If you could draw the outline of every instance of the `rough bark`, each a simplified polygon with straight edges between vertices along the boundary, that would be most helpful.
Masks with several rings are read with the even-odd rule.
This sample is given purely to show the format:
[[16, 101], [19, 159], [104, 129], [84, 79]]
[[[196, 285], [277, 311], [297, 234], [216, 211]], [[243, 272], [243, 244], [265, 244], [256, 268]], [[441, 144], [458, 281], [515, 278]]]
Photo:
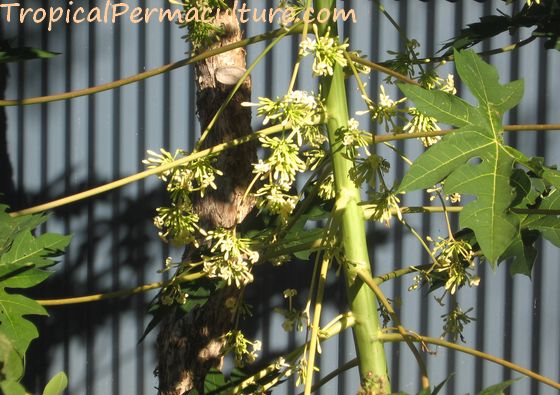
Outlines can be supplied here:
[[[210, 368], [222, 366], [223, 335], [232, 328], [232, 312], [224, 306], [228, 298], [239, 296], [239, 289], [227, 287], [213, 294], [205, 305], [185, 315], [179, 307], [172, 307], [164, 320], [157, 340], [159, 388], [159, 395], [181, 395], [195, 388], [202, 395], [204, 378]], [[205, 229], [212, 229], [217, 227], [232, 228], [242, 221], [253, 206], [253, 199], [243, 199], [243, 195], [251, 180], [251, 163], [256, 160], [256, 144], [246, 144], [234, 149], [228, 150], [220, 155], [214, 165], [225, 174], [217, 180], [217, 190], [207, 190], [203, 199], [193, 197], [195, 210], [200, 218], [200, 225]], [[202, 129], [205, 129], [246, 67], [246, 51], [241, 48], [209, 58], [195, 65], [197, 89], [197, 111]], [[242, 102], [250, 100], [251, 81], [247, 80], [236, 94], [203, 143], [202, 147], [208, 147], [252, 133], [250, 109], [241, 106]], [[225, 27], [226, 34], [212, 48], [226, 45], [241, 39], [241, 31], [237, 20], [223, 16], [214, 22]], [[186, 251], [186, 257], [197, 253]]]

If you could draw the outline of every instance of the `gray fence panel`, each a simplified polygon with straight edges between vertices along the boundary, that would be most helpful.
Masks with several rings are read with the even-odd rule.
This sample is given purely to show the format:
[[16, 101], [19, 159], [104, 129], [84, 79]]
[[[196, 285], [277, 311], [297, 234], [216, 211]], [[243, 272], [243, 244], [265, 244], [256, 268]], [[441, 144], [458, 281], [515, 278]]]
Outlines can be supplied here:
[[[141, 170], [146, 149], [190, 149], [200, 130], [196, 120], [192, 68], [186, 67], [148, 80], [92, 96], [48, 104], [6, 108], [8, 151], [14, 173], [15, 192], [8, 196], [17, 209], [80, 191]], [[43, 231], [73, 233], [73, 241], [53, 280], [36, 295], [45, 298], [105, 292], [159, 280], [163, 259], [181, 254], [158, 240], [150, 218], [165, 198], [158, 180], [151, 178], [92, 199], [55, 210]], [[154, 394], [154, 334], [137, 343], [149, 320], [145, 307], [154, 292], [122, 300], [50, 309], [51, 317], [39, 320], [41, 338], [33, 343], [28, 361], [28, 386], [37, 393], [52, 374], [64, 369], [70, 375], [69, 394]], [[40, 47], [62, 53], [49, 61], [32, 61], [8, 66], [6, 98], [23, 98], [85, 88], [124, 77], [184, 58], [188, 48], [180, 37], [185, 33], [170, 23], [133, 24], [123, 21], [113, 24], [56, 25], [50, 33], [44, 26], [29, 22], [23, 25], [1, 21], [0, 32], [3, 38], [14, 38], [19, 45]], [[560, 312], [558, 307], [560, 271], [558, 250], [545, 242], [531, 282], [527, 277], [510, 277], [504, 264], [494, 272], [485, 265], [479, 269], [483, 280], [479, 288], [462, 290], [457, 298], [464, 308], [472, 307], [477, 320], [465, 329], [466, 344], [511, 360], [555, 379], [560, 379]], [[526, 93], [521, 105], [507, 116], [510, 123], [558, 123], [560, 55], [542, 50], [541, 43], [534, 43], [514, 53], [495, 56], [490, 60], [499, 67], [503, 81], [524, 78]], [[420, 56], [430, 56], [463, 26], [498, 8], [508, 9], [500, 0], [483, 2], [457, 2], [385, 1], [385, 8], [402, 26], [406, 35], [418, 39]], [[306, 287], [311, 268], [294, 264], [276, 271], [257, 269], [260, 281], [249, 289], [249, 298], [255, 301], [255, 329], [249, 329], [251, 336], [263, 340], [263, 355], [278, 355], [304, 340], [303, 336], [283, 333], [280, 316], [270, 310], [283, 304], [282, 290], [293, 285], [296, 270], [298, 286]], [[480, 388], [518, 375], [498, 366], [439, 348], [432, 348], [436, 355], [426, 357], [434, 384], [456, 372], [445, 394], [475, 393]], [[399, 50], [399, 35], [371, 1], [344, 1], [345, 8], [355, 8], [359, 23], [346, 22], [340, 26], [350, 36], [351, 44], [376, 61], [388, 59], [387, 50]], [[372, 259], [379, 273], [428, 260], [413, 237], [399, 226], [375, 226], [369, 228], [368, 240], [374, 248]], [[382, 286], [389, 297], [402, 303], [399, 313], [406, 327], [437, 337], [441, 334], [440, 317], [449, 308], [439, 306], [431, 295], [420, 297], [420, 292], [408, 293], [410, 277]], [[280, 44], [253, 72], [253, 97], [282, 95], [289, 80], [298, 42], [293, 37]], [[405, 345], [387, 345], [394, 387], [411, 393], [418, 389], [417, 369]], [[554, 133], [509, 133], [508, 140], [529, 155], [545, 155], [552, 164], [559, 161], [560, 138]], [[350, 332], [325, 343], [320, 364], [322, 375], [354, 357], [354, 348]], [[319, 393], [356, 393], [357, 373], [353, 370], [326, 385]], [[325, 323], [345, 308], [344, 292], [333, 277], [328, 289], [335, 301], [325, 307]], [[423, 234], [444, 234], [445, 225], [440, 215], [430, 218], [416, 217], [409, 220]], [[526, 378], [514, 385], [511, 394], [551, 394], [555, 391]], [[393, 164], [389, 178], [400, 178], [406, 169], [391, 150], [379, 146], [379, 152]], [[477, 50], [501, 47], [531, 34], [525, 30], [515, 38], [504, 34]], [[354, 82], [349, 82], [351, 113], [364, 109]], [[417, 141], [398, 142], [397, 146], [412, 158], [423, 150]], [[137, 0], [128, 2], [131, 7], [167, 7], [166, 0]], [[303, 89], [318, 90], [305, 66], [297, 84]], [[274, 28], [266, 23], [246, 24], [246, 34], [253, 35]], [[428, 204], [427, 198], [418, 192], [405, 197], [405, 205]], [[384, 77], [373, 73], [367, 83], [374, 98]], [[261, 42], [248, 48], [249, 63], [267, 46]], [[274, 393], [295, 394], [291, 380]], [[274, 7], [272, 0], [250, 2], [253, 7]], [[79, 1], [88, 9], [103, 2]], [[384, 85], [392, 97], [399, 95], [394, 87]], [[39, 7], [42, 2], [26, 2], [25, 7]], [[373, 127], [362, 117], [361, 126]], [[452, 72], [452, 64], [441, 69]]]

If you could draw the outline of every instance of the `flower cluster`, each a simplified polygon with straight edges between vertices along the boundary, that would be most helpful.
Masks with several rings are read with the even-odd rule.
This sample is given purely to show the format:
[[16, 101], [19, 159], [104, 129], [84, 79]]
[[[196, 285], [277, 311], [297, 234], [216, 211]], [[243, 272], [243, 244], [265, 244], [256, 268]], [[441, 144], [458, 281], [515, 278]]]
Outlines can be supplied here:
[[[442, 130], [437, 124], [437, 120], [434, 118], [426, 115], [414, 107], [410, 107], [407, 112], [410, 118], [403, 129], [404, 132], [411, 133], [429, 132]], [[438, 89], [453, 95], [457, 92], [455, 87], [453, 74], [449, 74], [445, 81], [437, 75], [434, 70], [422, 74], [419, 80], [420, 85], [428, 89]], [[425, 147], [428, 147], [438, 142], [442, 138], [440, 136], [419, 137]]]
[[322, 199], [327, 200], [333, 199], [336, 195], [334, 181], [334, 177], [333, 173], [329, 173], [319, 185], [319, 190], [318, 194]]
[[225, 33], [223, 28], [214, 23], [215, 17], [210, 13], [203, 18], [193, 17], [188, 15], [189, 12], [197, 12], [197, 15], [201, 15], [209, 9], [214, 10], [220, 9], [225, 10], [227, 6], [223, 0], [184, 0], [178, 1], [172, 0], [172, 2], [183, 6], [183, 19], [186, 21], [180, 27], [187, 27], [189, 32], [181, 38], [193, 44], [193, 50], [197, 50], [212, 43], [213, 41], [218, 39], [220, 35]]
[[184, 292], [179, 284], [172, 284], [167, 286], [162, 289], [162, 294], [160, 300], [163, 305], [171, 305], [175, 303], [180, 304], [185, 304], [189, 295], [185, 292]]
[[459, 305], [455, 303], [451, 311], [447, 314], [441, 316], [444, 321], [443, 332], [441, 336], [443, 338], [447, 335], [449, 335], [452, 342], [456, 342], [460, 338], [463, 343], [466, 343], [463, 335], [464, 326], [468, 324], [473, 320], [475, 320], [475, 318], [468, 316], [468, 313], [474, 309], [470, 308], [467, 311], [463, 312]]
[[369, 155], [367, 148], [371, 141], [371, 134], [359, 130], [359, 122], [353, 118], [348, 120], [348, 127], [341, 129], [342, 135], [342, 143], [346, 148], [346, 155], [351, 159], [357, 158], [358, 153], [358, 148], [364, 148]]
[[299, 146], [293, 142], [283, 138], [262, 136], [260, 140], [263, 148], [270, 148], [271, 154], [264, 163], [259, 162], [259, 165], [255, 166], [255, 172], [264, 174], [268, 173], [275, 182], [281, 187], [285, 189], [289, 187], [295, 180], [297, 173], [305, 171], [306, 165], [304, 161], [299, 157]]
[[[354, 165], [349, 171], [349, 177], [358, 187], [366, 181], [370, 186], [374, 187], [376, 177], [388, 172], [390, 167], [389, 162], [382, 157], [376, 154], [371, 154], [363, 158], [356, 158]], [[376, 196], [377, 199], [380, 196]]]
[[[394, 56], [394, 60], [387, 62], [387, 66], [393, 70], [401, 74], [411, 77], [414, 75], [414, 67], [415, 61], [419, 53], [416, 49], [420, 47], [420, 43], [414, 39], [407, 39], [404, 43], [404, 51], [402, 52], [393, 51], [389, 50], [387, 53]], [[395, 77], [389, 76], [384, 80], [388, 83], [393, 83]]]
[[[321, 127], [317, 125], [317, 120], [324, 113], [324, 108], [321, 102], [315, 95], [302, 91], [292, 91], [283, 97], [272, 100], [265, 98], [259, 98], [259, 103], [245, 103], [245, 105], [253, 105], [258, 106], [257, 114], [265, 117], [263, 123], [274, 123], [291, 127], [292, 131], [288, 136], [276, 137], [261, 136], [260, 140], [262, 147], [267, 149], [270, 153], [267, 158], [253, 164], [254, 182], [261, 181], [263, 185], [253, 194], [258, 197], [257, 202], [257, 207], [274, 215], [279, 215], [281, 220], [285, 221], [298, 202], [298, 197], [289, 193], [298, 174], [316, 166], [325, 155], [324, 151], [320, 148], [326, 139]], [[300, 156], [300, 150], [305, 145], [310, 146], [306, 162]]]
[[313, 74], [316, 76], [324, 76], [333, 75], [335, 63], [345, 68], [347, 62], [344, 53], [349, 44], [347, 43], [339, 43], [338, 37], [330, 37], [330, 28], [328, 28], [324, 35], [320, 36], [318, 30], [317, 25], [313, 25], [313, 29], [316, 39], [307, 38], [300, 43], [300, 53], [302, 56], [306, 56], [310, 54], [314, 54], [314, 61], [312, 67]]
[[402, 221], [402, 214], [399, 206], [400, 200], [390, 189], [383, 192], [375, 192], [371, 194], [373, 208], [370, 219], [384, 223], [388, 227], [393, 216], [393, 215], [397, 215], [398, 219]]
[[[408, 99], [402, 98], [398, 100], [393, 100], [387, 93], [384, 86], [382, 84], [379, 89], [379, 98], [377, 103], [373, 101], [365, 95], [361, 96], [369, 109], [357, 112], [358, 115], [369, 114], [372, 120], [378, 124], [383, 124], [384, 128], [387, 133], [414, 133], [440, 131], [440, 129], [435, 118], [426, 115], [416, 108], [412, 107], [404, 109], [399, 109], [399, 105]], [[445, 80], [439, 77], [434, 70], [421, 72], [418, 82], [421, 86], [427, 89], [438, 89], [453, 95], [457, 92], [455, 86], [453, 74], [449, 74]], [[419, 138], [425, 147], [429, 147], [441, 139], [441, 136], [429, 136]], [[405, 122], [405, 127], [399, 127], [397, 121]]]
[[262, 345], [260, 341], [256, 341], [252, 342], [247, 339], [240, 330], [231, 330], [225, 336], [226, 343], [225, 350], [227, 352], [232, 352], [236, 366], [241, 367], [245, 366], [246, 363], [253, 363], [258, 356], [257, 352], [261, 350]]
[[[415, 108], [412, 107], [408, 109], [408, 114], [412, 117], [404, 127], [402, 131], [409, 133], [415, 133], [437, 131], [441, 130], [437, 124], [437, 120], [434, 118], [426, 115]], [[429, 136], [425, 137], [419, 137], [425, 147], [428, 147], [434, 144], [440, 140], [442, 136]]]
[[225, 280], [228, 285], [234, 284], [239, 288], [251, 282], [253, 278], [251, 271], [252, 266], [259, 260], [259, 253], [250, 249], [250, 239], [237, 238], [234, 230], [229, 230], [220, 228], [215, 230], [207, 232], [206, 241], [211, 243], [210, 252], [215, 254], [211, 256], [203, 256], [203, 271], [210, 277], [216, 277]]
[[[170, 169], [162, 171], [159, 175], [160, 179], [167, 184], [166, 188], [170, 195], [172, 204], [168, 207], [161, 207], [157, 209], [157, 215], [154, 219], [154, 224], [159, 231], [159, 236], [165, 241], [170, 240], [176, 243], [184, 244], [197, 243], [198, 236], [206, 234], [198, 225], [199, 217], [194, 213], [190, 194], [197, 191], [202, 197], [208, 188], [216, 189], [216, 177], [224, 174], [220, 171], [214, 168], [212, 164], [214, 158], [208, 156], [191, 161], [187, 164], [176, 166]], [[178, 150], [173, 154], [161, 148], [161, 154], [148, 150], [149, 158], [142, 161], [150, 168], [156, 168], [164, 165], [168, 165], [182, 157], [188, 154], [182, 150]]]
[[466, 283], [470, 286], [476, 286], [480, 283], [480, 278], [471, 272], [475, 269], [474, 253], [471, 246], [467, 241], [461, 240], [439, 238], [439, 241], [435, 243], [433, 254], [436, 258], [438, 263], [434, 269], [436, 273], [445, 275], [446, 280], [444, 288], [453, 295], [461, 287]]
[[268, 123], [279, 124], [284, 126], [291, 125], [292, 130], [296, 133], [298, 145], [308, 144], [313, 147], [319, 147], [326, 139], [320, 128], [317, 124], [317, 120], [324, 112], [324, 106], [320, 99], [312, 93], [299, 90], [294, 90], [282, 97], [277, 97], [275, 101], [264, 97], [259, 97], [259, 103], [244, 103], [245, 106], [258, 106], [257, 113], [260, 116], [264, 116], [263, 125], [267, 125]]
[[294, 289], [287, 289], [283, 292], [284, 298], [288, 299], [289, 303], [288, 305], [288, 309], [276, 308], [275, 307], [274, 311], [280, 314], [284, 317], [284, 321], [282, 325], [283, 329], [287, 332], [292, 332], [295, 328], [298, 331], [302, 331], [304, 327], [306, 327], [308, 321], [308, 317], [306, 312], [297, 310], [293, 306], [292, 298], [297, 295], [297, 291]]
[[404, 102], [407, 98], [403, 98], [395, 101], [387, 94], [383, 85], [380, 85], [379, 99], [377, 104], [368, 97], [364, 95], [361, 96], [368, 108], [367, 110], [355, 112], [359, 115], [369, 114], [373, 122], [374, 122], [380, 125], [383, 124], [386, 132], [388, 133], [396, 129], [395, 119], [399, 114], [398, 105]]
[[[426, 191], [432, 195], [429, 198], [430, 201], [434, 201], [436, 199], [437, 195], [442, 193], [443, 187], [443, 182], [444, 184], [443, 180], [439, 185], [437, 185], [432, 188], [428, 188]], [[447, 195], [443, 195], [445, 200], [450, 202], [454, 204], [459, 203], [461, 200], [461, 195], [458, 193], [454, 193]]]
[[[419, 288], [422, 283], [426, 283], [432, 286], [440, 284], [444, 287], [445, 291], [453, 295], [460, 288], [466, 284], [470, 286], [478, 286], [480, 282], [480, 278], [473, 273], [475, 266], [474, 253], [472, 247], [467, 241], [458, 239], [451, 238], [445, 239], [440, 237], [438, 241], [434, 243], [432, 254], [438, 262], [433, 264], [429, 270], [420, 272], [413, 280], [413, 284], [409, 287], [409, 291]], [[428, 241], [434, 242], [433, 238], [427, 237]]]

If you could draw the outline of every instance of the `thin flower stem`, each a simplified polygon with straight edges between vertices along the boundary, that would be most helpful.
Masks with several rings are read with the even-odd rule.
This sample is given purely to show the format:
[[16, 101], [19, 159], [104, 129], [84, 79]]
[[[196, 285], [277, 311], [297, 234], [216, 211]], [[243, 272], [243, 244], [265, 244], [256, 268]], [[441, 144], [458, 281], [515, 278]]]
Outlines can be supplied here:
[[451, 225], [448, 214], [447, 205], [445, 204], [445, 200], [442, 195], [441, 191], [437, 190], [437, 195], [441, 203], [448, 232], [448, 237], [452, 240], [454, 240], [454, 238]]
[[[321, 161], [313, 173], [309, 178], [301, 189], [298, 199], [299, 204], [291, 216], [286, 225], [281, 227], [276, 235], [274, 235], [276, 240], [281, 240], [291, 229], [306, 211], [314, 202], [319, 192], [320, 185], [330, 170], [330, 156], [328, 153]], [[303, 197], [304, 193], [307, 191], [311, 184], [316, 178], [316, 185]]]
[[[489, 56], [509, 52], [522, 47], [530, 43], [535, 40], [538, 36], [530, 36], [530, 37], [512, 44], [503, 47], [477, 53], [480, 56]], [[416, 59], [413, 63], [416, 64], [427, 64], [436, 62], [449, 61], [454, 61], [454, 57], [452, 53], [451, 55], [446, 55], [437, 57], [425, 58]]]
[[414, 342], [418, 342], [436, 345], [459, 351], [500, 365], [512, 370], [516, 371], [522, 374], [554, 388], [560, 391], [560, 383], [511, 362], [483, 352], [467, 347], [440, 339], [414, 334], [408, 334], [404, 336], [401, 334], [390, 334], [382, 333], [378, 336], [380, 340], [386, 342], [397, 342], [409, 340]]
[[[299, 72], [301, 61], [303, 56], [298, 49], [297, 57], [292, 74], [288, 89], [288, 93], [292, 92], [295, 86]], [[303, 26], [302, 36], [300, 42], [306, 40], [308, 34], [309, 22], [308, 20], [305, 20]], [[307, 0], [306, 7], [308, 10], [311, 6], [312, 0]]]
[[[0, 100], [0, 107], [39, 104], [65, 100], [98, 93], [105, 91], [110, 90], [147, 79], [154, 76], [169, 72], [178, 68], [193, 64], [197, 62], [228, 51], [246, 46], [273, 38], [286, 32], [286, 28], [276, 29], [276, 30], [245, 39], [239, 41], [222, 47], [209, 50], [197, 55], [147, 71], [122, 79], [97, 86], [74, 91], [51, 95], [24, 99], [8, 100]], [[289, 34], [296, 34], [302, 31], [302, 23], [298, 23], [291, 28]]]
[[357, 63], [367, 66], [371, 69], [391, 76], [403, 82], [415, 85], [420, 85], [415, 81], [406, 76], [391, 69], [358, 56], [353, 54], [349, 54], [351, 60]]
[[383, 142], [383, 144], [393, 151], [403, 160], [409, 165], [412, 165], [413, 162], [409, 159], [407, 158], [403, 152], [393, 145], [387, 142]]
[[18, 216], [36, 213], [52, 209], [98, 195], [140, 180], [150, 176], [159, 174], [165, 171], [190, 162], [210, 154], [214, 154], [225, 150], [254, 140], [262, 136], [281, 132], [290, 126], [275, 125], [249, 135], [224, 143], [219, 144], [204, 150], [193, 153], [188, 156], [158, 167], [146, 170], [100, 186], [59, 199], [46, 203], [11, 213], [12, 216]]
[[365, 100], [366, 97], [368, 97], [367, 92], [365, 88], [365, 86], [359, 75], [359, 74], [349, 53], [345, 50], [344, 55], [352, 72], [362, 97]]
[[[50, 202], [11, 213], [12, 216], [17, 216], [36, 213], [52, 209], [97, 195], [129, 184], [189, 162], [209, 154], [219, 152], [253, 140], [261, 136], [281, 132], [285, 129], [289, 129], [291, 125], [287, 125], [283, 128], [279, 125], [275, 125], [250, 135], [227, 143], [223, 143], [157, 168], [147, 170], [95, 188], [59, 199]], [[453, 130], [440, 131], [409, 134], [376, 136], [374, 138], [375, 143], [386, 141], [390, 141], [442, 135], [452, 132]], [[560, 130], [560, 124], [531, 124], [527, 125], [508, 125], [504, 127], [504, 131], [525, 131], [548, 130]]]
[[[315, 257], [311, 280], [305, 306], [304, 311], [307, 317], [306, 343], [309, 341], [309, 330], [308, 330], [310, 314], [312, 300], [312, 296], [316, 285], [319, 269], [320, 255], [318, 252]], [[326, 237], [321, 240], [320, 248], [323, 248]], [[307, 351], [307, 344], [304, 350], [304, 355]]]
[[311, 336], [309, 344], [309, 355], [307, 360], [304, 393], [306, 395], [310, 395], [312, 386], [316, 352], [317, 352], [318, 332], [320, 325], [320, 321], [322, 309], [322, 305], [327, 277], [327, 273], [331, 260], [330, 252], [325, 252], [322, 261], [318, 281], [317, 292], [315, 302], [315, 309], [313, 315], [313, 321], [311, 329]]
[[[401, 220], [400, 222], [414, 235], [428, 254], [430, 257], [434, 265], [438, 266], [438, 262], [432, 251], [421, 236], [420, 236], [414, 228], [405, 221]], [[397, 210], [392, 210], [392, 214], [394, 215], [398, 215]]]
[[[344, 372], [358, 366], [358, 357], [351, 360], [340, 366], [336, 369], [332, 371], [324, 377], [319, 380], [320, 381], [311, 387], [311, 393], [316, 391], [331, 380], [339, 375]], [[304, 392], [301, 392], [297, 395], [304, 395]]]
[[[337, 317], [325, 326], [318, 334], [319, 340], [322, 341], [327, 340], [345, 330], [354, 326], [356, 322], [351, 313], [348, 313]], [[275, 361], [263, 369], [243, 381], [231, 389], [226, 391], [225, 394], [240, 394], [242, 390], [254, 384], [261, 379], [277, 371]], [[285, 361], [291, 364], [294, 364], [298, 357], [302, 355], [309, 342], [308, 342], [292, 351], [283, 357]], [[289, 371], [293, 370], [293, 367], [289, 367]]]
[[[373, 142], [377, 143], [410, 139], [429, 137], [443, 136], [458, 130], [456, 129], [449, 129], [445, 130], [425, 132], [412, 133], [390, 134], [373, 136]], [[539, 131], [560, 131], [560, 124], [521, 124], [519, 125], [506, 125], [502, 128], [504, 132]]]
[[124, 297], [149, 291], [155, 289], [164, 287], [173, 284], [181, 283], [195, 280], [206, 276], [205, 273], [200, 272], [198, 273], [181, 275], [171, 280], [156, 282], [128, 289], [113, 292], [96, 294], [92, 295], [77, 297], [57, 299], [40, 300], [36, 300], [40, 305], [47, 306], [57, 306], [75, 304], [94, 302], [110, 299]]
[[[373, 0], [373, 2], [377, 4], [378, 8], [387, 19], [395, 28], [399, 34], [402, 40], [405, 44], [410, 42], [410, 41], [406, 34], [402, 28], [386, 10], [379, 0]], [[414, 50], [415, 49], [410, 49], [405, 45], [405, 47], [414, 60], [414, 64], [419, 65], [420, 70], [424, 71], [421, 64], [418, 60], [418, 58]]]
[[399, 332], [403, 337], [414, 356], [418, 364], [421, 376], [421, 384], [423, 389], [429, 389], [430, 387], [429, 379], [425, 363], [420, 353], [410, 340], [406, 337], [407, 333], [406, 329], [402, 326], [401, 321], [375, 280], [370, 274], [360, 269], [355, 272], [370, 288], [375, 294], [378, 299], [385, 308], [391, 317]]
[[[401, 214], [436, 213], [441, 213], [445, 212], [452, 213], [458, 213], [462, 211], [464, 206], [406, 206], [402, 207], [399, 207]], [[519, 208], [511, 208], [510, 210], [515, 213], [520, 214], [547, 215], [553, 215], [555, 216], [560, 215], [560, 209], [541, 209]], [[376, 206], [368, 204], [362, 205], [364, 212], [364, 218], [368, 219], [371, 218], [370, 210], [375, 210]], [[396, 209], [392, 210], [392, 215], [397, 215], [397, 210]]]
[[[312, 325], [311, 340], [309, 343], [309, 358], [307, 362], [307, 373], [305, 382], [310, 381], [312, 382], [315, 353], [317, 342], [312, 339], [317, 337], [317, 333], [320, 323], [320, 318], [324, 288], [324, 283], [326, 280], [326, 271], [331, 258], [328, 251], [324, 251], [321, 266], [319, 266], [320, 254], [316, 254], [312, 276], [305, 308], [304, 310], [309, 318], [313, 292], [317, 283], [317, 288], [314, 317]], [[324, 232], [324, 236], [321, 240], [319, 249], [323, 250], [334, 232], [335, 220], [334, 218], [335, 212], [333, 207], [329, 223]], [[306, 331], [306, 342], [309, 341], [309, 330]], [[308, 352], [307, 344], [304, 350], [304, 355]], [[308, 370], [311, 365], [311, 371]], [[322, 280], [324, 276], [325, 281]], [[323, 276], [324, 269], [325, 271]]]
[[373, 280], [379, 285], [386, 281], [398, 278], [408, 274], [430, 269], [434, 265], [430, 264], [426, 264], [428, 265], [412, 266], [403, 268], [381, 275], [373, 277]]

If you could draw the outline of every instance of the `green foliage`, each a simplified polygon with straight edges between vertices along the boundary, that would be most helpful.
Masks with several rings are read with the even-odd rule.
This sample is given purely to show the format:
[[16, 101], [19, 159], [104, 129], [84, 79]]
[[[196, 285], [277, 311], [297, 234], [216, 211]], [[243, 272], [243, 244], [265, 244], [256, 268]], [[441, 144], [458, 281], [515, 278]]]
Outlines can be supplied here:
[[180, 284], [173, 284], [164, 288], [161, 292], [152, 302], [148, 311], [152, 317], [139, 341], [140, 342], [159, 324], [166, 315], [169, 309], [169, 305], [173, 304], [177, 300], [169, 295], [178, 292], [186, 296], [179, 305], [181, 312], [178, 314], [185, 314], [193, 309], [205, 305], [209, 297], [224, 285], [224, 281], [215, 281], [205, 278], [200, 279]]
[[12, 394], [23, 393], [23, 388], [18, 383], [23, 373], [23, 364], [26, 351], [31, 341], [38, 337], [38, 331], [34, 324], [24, 316], [31, 315], [47, 315], [46, 310], [34, 300], [19, 294], [7, 291], [7, 289], [25, 289], [35, 286], [47, 279], [53, 273], [46, 270], [56, 263], [52, 258], [60, 254], [68, 244], [71, 237], [48, 233], [36, 237], [32, 234], [32, 230], [47, 219], [43, 216], [36, 216], [12, 217], [6, 212], [7, 207], [0, 204], [0, 361], [2, 365], [2, 370], [0, 376], [0, 385], [4, 392]]
[[[427, 115], [435, 117], [440, 121], [459, 127], [457, 131], [445, 137], [417, 159], [403, 179], [399, 191], [404, 192], [420, 188], [428, 188], [445, 179], [444, 193], [464, 193], [478, 196], [478, 199], [466, 205], [460, 216], [461, 226], [473, 230], [484, 254], [492, 265], [499, 259], [519, 232], [519, 218], [509, 210], [515, 197], [510, 184], [514, 164], [519, 154], [503, 142], [502, 118], [505, 112], [519, 102], [523, 93], [523, 86], [521, 80], [501, 86], [496, 68], [485, 63], [472, 51], [454, 52], [458, 73], [480, 103], [476, 108], [463, 100], [445, 92], [425, 90], [416, 86], [400, 85], [401, 90]], [[474, 165], [465, 162], [480, 158], [482, 163]]]
[[[223, 393], [228, 390], [229, 390], [242, 381], [247, 378], [246, 374], [236, 368], [232, 370], [229, 379], [218, 369], [213, 368], [209, 370], [204, 379], [204, 393], [207, 395], [214, 395]], [[198, 391], [194, 389], [188, 392], [188, 395], [198, 395]]]
[[520, 379], [518, 378], [510, 380], [501, 383], [493, 385], [481, 391], [478, 395], [503, 395], [504, 393], [503, 391], [514, 383]]
[[[446, 384], [450, 381], [454, 374], [450, 374], [447, 378], [432, 389], [425, 389], [420, 391], [415, 395], [435, 395], [439, 394]], [[396, 393], [390, 394], [393, 395], [409, 395], [407, 392], [401, 391]]]
[[[514, 383], [520, 379], [518, 378], [493, 385], [479, 392], [478, 395], [503, 395], [504, 393], [503, 391]], [[416, 394], [418, 395], [438, 395], [443, 388], [453, 376], [452, 374], [442, 382], [436, 386], [433, 390], [427, 389], [421, 391]], [[410, 395], [406, 392], [404, 392], [400, 392], [391, 394], [392, 395]]]
[[[451, 53], [451, 48], [460, 49], [468, 48], [484, 40], [489, 39], [504, 32], [509, 32], [510, 34], [523, 28], [534, 28], [531, 36], [538, 37], [542, 37], [546, 39], [544, 47], [548, 49], [553, 49], [560, 50], [560, 0], [542, 0], [539, 2], [532, 2], [526, 5], [518, 12], [510, 16], [504, 14], [484, 16], [480, 18], [480, 22], [469, 24], [467, 28], [461, 30], [461, 33], [443, 46], [442, 50], [448, 49], [447, 54]], [[510, 3], [515, 0], [505, 0]]]
[[36, 59], [49, 59], [59, 54], [57, 53], [35, 48], [27, 47], [15, 48], [11, 48], [6, 41], [0, 40], [0, 63], [18, 62], [20, 61]]
[[64, 372], [60, 372], [54, 376], [47, 384], [43, 392], [43, 395], [60, 395], [64, 391], [68, 384], [68, 380]]

